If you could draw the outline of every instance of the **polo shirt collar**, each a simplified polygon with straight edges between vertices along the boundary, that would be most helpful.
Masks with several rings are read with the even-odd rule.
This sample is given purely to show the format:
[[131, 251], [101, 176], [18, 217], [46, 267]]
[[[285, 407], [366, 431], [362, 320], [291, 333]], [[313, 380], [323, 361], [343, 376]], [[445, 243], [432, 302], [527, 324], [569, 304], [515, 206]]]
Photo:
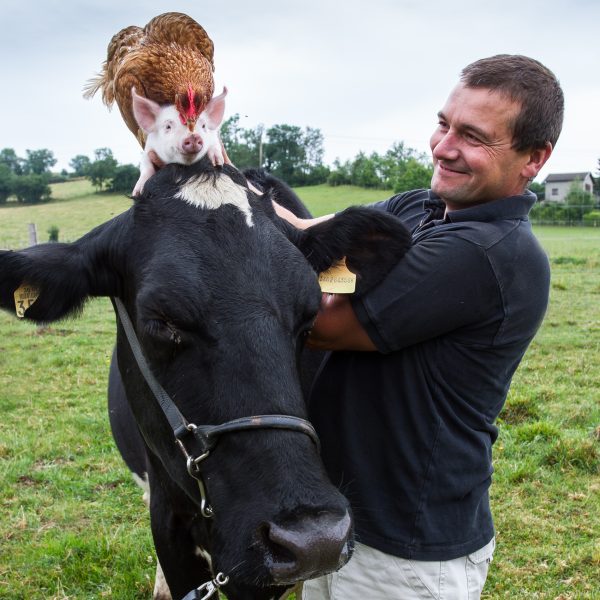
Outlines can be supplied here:
[[509, 197], [453, 211], [448, 211], [444, 218], [445, 205], [438, 195], [429, 190], [428, 195], [423, 204], [425, 211], [429, 213], [428, 221], [432, 219], [448, 222], [475, 221], [492, 221], [508, 219], [516, 219], [525, 220], [529, 212], [537, 200], [536, 195], [529, 190], [525, 190], [524, 194]]

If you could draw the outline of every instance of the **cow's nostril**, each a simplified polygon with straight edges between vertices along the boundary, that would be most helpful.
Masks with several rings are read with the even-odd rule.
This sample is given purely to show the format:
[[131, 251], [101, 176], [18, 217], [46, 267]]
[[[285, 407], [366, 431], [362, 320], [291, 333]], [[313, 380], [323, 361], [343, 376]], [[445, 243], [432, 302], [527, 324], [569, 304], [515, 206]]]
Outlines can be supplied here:
[[273, 525], [266, 523], [261, 529], [261, 535], [264, 545], [267, 550], [267, 562], [270, 569], [275, 564], [285, 564], [292, 565], [296, 563], [296, 556], [293, 551], [293, 550], [280, 543], [271, 537], [271, 534]]
[[342, 518], [329, 514], [313, 518], [305, 517], [283, 526], [272, 523], [268, 523], [263, 526], [262, 535], [266, 551], [266, 565], [276, 583], [293, 583], [299, 580], [311, 578], [336, 570], [345, 564], [349, 557], [349, 548], [348, 541], [351, 530], [351, 519], [347, 512]]

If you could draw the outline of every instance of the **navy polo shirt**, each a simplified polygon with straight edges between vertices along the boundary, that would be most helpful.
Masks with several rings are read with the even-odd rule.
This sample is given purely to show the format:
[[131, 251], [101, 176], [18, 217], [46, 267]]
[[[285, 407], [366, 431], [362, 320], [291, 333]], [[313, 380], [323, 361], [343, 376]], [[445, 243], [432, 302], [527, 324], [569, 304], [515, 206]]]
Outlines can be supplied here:
[[444, 214], [445, 206], [432, 192], [420, 190], [395, 196], [374, 206], [399, 216], [412, 232], [412, 247], [381, 284], [362, 297], [352, 297], [353, 310], [380, 352], [336, 352], [329, 354], [314, 383], [310, 401], [311, 418], [322, 438], [324, 463], [333, 482], [339, 485], [353, 506], [357, 540], [389, 554], [419, 560], [448, 560], [474, 552], [490, 541], [494, 534], [488, 495], [492, 474], [492, 446], [498, 434], [494, 422], [504, 403], [514, 371], [542, 321], [548, 302], [550, 274], [548, 259], [533, 235], [527, 215], [536, 198], [531, 192]]

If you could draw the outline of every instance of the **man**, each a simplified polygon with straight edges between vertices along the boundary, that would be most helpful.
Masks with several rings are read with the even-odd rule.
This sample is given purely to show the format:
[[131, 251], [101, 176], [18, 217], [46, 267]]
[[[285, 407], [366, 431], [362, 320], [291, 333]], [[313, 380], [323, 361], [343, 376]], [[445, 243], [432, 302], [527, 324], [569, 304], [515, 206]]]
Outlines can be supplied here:
[[[481, 60], [467, 66], [438, 116], [439, 123], [431, 138], [434, 172], [430, 190], [409, 191], [374, 206], [397, 215], [412, 230], [413, 246], [382, 284], [362, 297], [334, 295], [325, 297], [309, 341], [314, 347], [333, 350], [317, 375], [310, 398], [311, 418], [322, 438], [324, 462], [333, 481], [340, 484], [354, 509], [357, 545], [352, 560], [338, 572], [304, 584], [304, 600], [405, 599], [419, 598], [456, 599], [480, 597], [494, 549], [494, 531], [488, 495], [492, 472], [491, 448], [498, 434], [494, 422], [505, 401], [513, 373], [542, 321], [547, 306], [549, 287], [549, 262], [533, 235], [527, 215], [537, 198], [526, 189], [550, 156], [563, 124], [563, 94], [555, 76], [539, 62], [523, 56], [500, 55]], [[302, 228], [315, 221], [300, 221], [277, 209]]]

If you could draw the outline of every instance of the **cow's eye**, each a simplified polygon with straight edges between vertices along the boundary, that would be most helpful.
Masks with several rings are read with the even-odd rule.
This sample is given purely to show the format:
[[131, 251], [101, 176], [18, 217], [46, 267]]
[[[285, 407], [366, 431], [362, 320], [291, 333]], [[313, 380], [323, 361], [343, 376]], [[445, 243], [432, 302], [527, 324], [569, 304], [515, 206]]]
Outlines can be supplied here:
[[148, 319], [145, 323], [145, 333], [151, 337], [161, 341], [167, 341], [173, 344], [177, 345], [181, 344], [181, 333], [174, 324], [169, 321], [161, 319]]

